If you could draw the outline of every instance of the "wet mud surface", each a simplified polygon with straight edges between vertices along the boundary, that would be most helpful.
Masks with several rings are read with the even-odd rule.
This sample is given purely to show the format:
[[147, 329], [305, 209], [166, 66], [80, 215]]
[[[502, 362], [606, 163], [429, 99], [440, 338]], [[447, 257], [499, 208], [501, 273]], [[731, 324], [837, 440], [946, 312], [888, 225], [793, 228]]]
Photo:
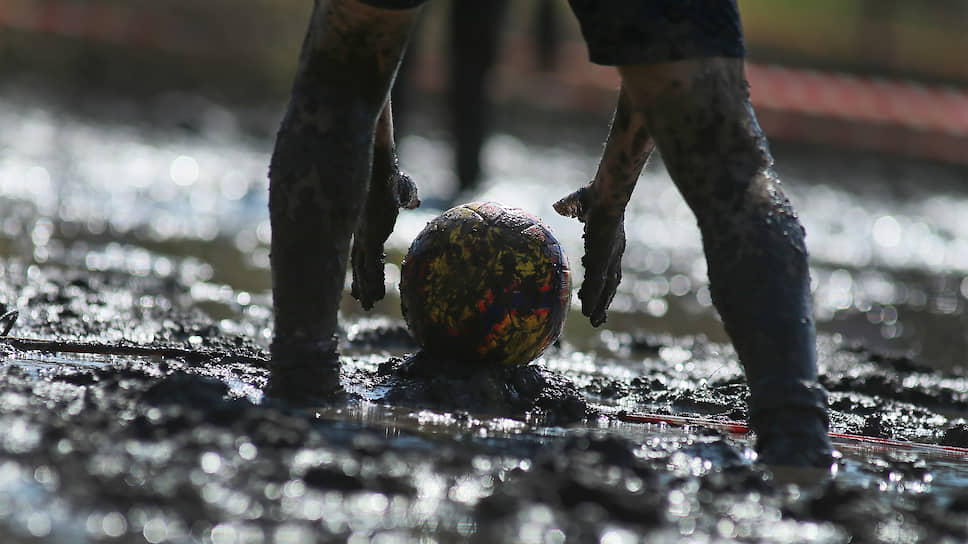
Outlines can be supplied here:
[[400, 542], [605, 542], [961, 542], [968, 539], [968, 454], [952, 448], [968, 448], [968, 315], [967, 198], [962, 175], [933, 165], [888, 163], [774, 148], [780, 175], [808, 231], [822, 384], [830, 391], [832, 430], [883, 441], [838, 440], [835, 472], [793, 473], [757, 464], [751, 438], [712, 424], [680, 426], [629, 421], [629, 414], [650, 413], [744, 422], [748, 389], [711, 303], [695, 220], [658, 164], [646, 171], [630, 204], [624, 278], [603, 329], [591, 329], [573, 304], [562, 338], [529, 367], [476, 370], [419, 357], [400, 315], [399, 261], [415, 235], [447, 202], [489, 199], [519, 205], [549, 222], [580, 279], [581, 225], [555, 216], [551, 203], [588, 181], [606, 131], [570, 126], [566, 137], [534, 127], [562, 125], [543, 118], [491, 138], [485, 150], [488, 179], [474, 195], [452, 195], [446, 138], [434, 125], [413, 117], [414, 134], [401, 138], [401, 163], [417, 182], [427, 209], [403, 213], [388, 244], [387, 299], [364, 314], [346, 292], [342, 309], [342, 397], [298, 404], [266, 394], [268, 343], [273, 329], [268, 281], [267, 164], [278, 113], [247, 116], [195, 97], [165, 96], [147, 102], [125, 101], [124, 117], [107, 118], [91, 106], [78, 116], [19, 92], [0, 92], [0, 246], [0, 313], [20, 312], [8, 338], [0, 340], [0, 542], [203, 542], [207, 543]]
[[[389, 319], [361, 321], [345, 343], [341, 378], [350, 396], [305, 407], [262, 394], [267, 378], [264, 347], [247, 335], [225, 330], [263, 327], [267, 309], [251, 302], [234, 324], [209, 318], [181, 294], [191, 291], [181, 280], [112, 272], [84, 274], [9, 260], [0, 269], [0, 296], [25, 308], [10, 337], [97, 341], [108, 346], [130, 344], [207, 353], [211, 360], [190, 362], [174, 357], [87, 355], [24, 351], [3, 345], [0, 387], [0, 529], [6, 541], [301, 542], [353, 539], [497, 542], [677, 541], [685, 535], [700, 541], [732, 540], [803, 542], [958, 541], [968, 537], [965, 455], [842, 443], [836, 472], [795, 477], [756, 464], [748, 438], [698, 426], [681, 428], [621, 422], [620, 411], [644, 411], [743, 421], [747, 391], [730, 347], [702, 340], [637, 334], [609, 335], [588, 353], [561, 343], [531, 367], [466, 373], [415, 360], [402, 323]], [[880, 354], [824, 336], [819, 343], [825, 384], [831, 391], [833, 431], [918, 442], [968, 447], [968, 377], [937, 371], [908, 358]]]

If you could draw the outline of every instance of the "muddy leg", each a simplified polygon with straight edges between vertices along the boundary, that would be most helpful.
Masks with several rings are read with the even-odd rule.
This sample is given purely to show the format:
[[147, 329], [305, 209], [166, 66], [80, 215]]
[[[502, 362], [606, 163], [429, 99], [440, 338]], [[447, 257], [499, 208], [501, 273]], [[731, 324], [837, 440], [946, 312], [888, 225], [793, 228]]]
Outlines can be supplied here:
[[826, 396], [817, 382], [815, 339], [804, 232], [771, 166], [773, 162], [750, 105], [741, 59], [708, 59], [619, 68], [634, 107], [643, 112], [670, 174], [697, 217], [704, 245], [713, 300], [743, 365], [750, 388], [750, 422], [758, 437], [757, 448], [764, 463], [790, 465], [830, 465], [830, 446], [826, 436]]
[[350, 0], [336, 0], [326, 3], [317, 0], [305, 39], [289, 103], [278, 134], [270, 168], [269, 208], [272, 230], [271, 256], [275, 325], [272, 349], [274, 363], [273, 390], [286, 392], [290, 385], [306, 390], [326, 390], [326, 374], [332, 379], [336, 361], [337, 310], [343, 291], [351, 237], [358, 224], [367, 193], [372, 164], [375, 127], [406, 44], [411, 24], [418, 10], [381, 10]]

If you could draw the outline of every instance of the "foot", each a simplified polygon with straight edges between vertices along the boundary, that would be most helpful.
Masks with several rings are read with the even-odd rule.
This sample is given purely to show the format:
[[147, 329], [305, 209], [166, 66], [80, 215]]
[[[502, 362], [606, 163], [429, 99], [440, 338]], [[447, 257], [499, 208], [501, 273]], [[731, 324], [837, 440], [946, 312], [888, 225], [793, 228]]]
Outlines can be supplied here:
[[764, 417], [754, 425], [757, 436], [756, 447], [759, 462], [772, 466], [829, 469], [833, 461], [833, 450], [828, 436], [826, 420], [823, 415], [812, 410], [799, 410], [793, 409], [781, 411]]
[[272, 358], [270, 378], [265, 391], [267, 395], [301, 404], [321, 404], [344, 398], [345, 393], [340, 382], [339, 356], [337, 350], [337, 342], [334, 338], [327, 341], [290, 341], [282, 342], [277, 339], [272, 344]]

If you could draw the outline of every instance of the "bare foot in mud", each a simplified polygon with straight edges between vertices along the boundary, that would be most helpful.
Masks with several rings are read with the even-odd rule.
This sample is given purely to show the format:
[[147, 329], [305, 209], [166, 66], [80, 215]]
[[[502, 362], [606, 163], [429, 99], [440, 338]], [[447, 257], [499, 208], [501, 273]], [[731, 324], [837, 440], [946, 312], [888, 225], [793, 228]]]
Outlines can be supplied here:
[[831, 468], [835, 460], [830, 442], [826, 440], [827, 434], [827, 423], [811, 414], [790, 413], [779, 414], [771, 421], [760, 426], [757, 439], [758, 462], [769, 467], [776, 475], [785, 474], [787, 478], [805, 478], [812, 480], [830, 475]]
[[336, 339], [326, 342], [291, 343], [281, 346], [277, 341], [272, 348], [272, 360], [270, 378], [265, 390], [267, 395], [298, 404], [323, 404], [346, 400], [346, 393], [340, 382], [340, 364]]
[[[687, 528], [697, 539], [774, 541], [795, 531], [817, 535], [816, 542], [883, 541], [884, 519], [904, 520], [901, 528], [927, 542], [964, 542], [968, 494], [964, 489], [964, 453], [931, 448], [844, 447], [839, 474], [750, 463], [748, 440], [699, 429], [680, 430], [611, 422], [593, 416], [567, 428], [565, 418], [545, 424], [539, 417], [568, 414], [569, 396], [581, 391], [591, 409], [570, 411], [572, 419], [615, 405], [744, 419], [746, 389], [738, 362], [723, 366], [723, 346], [704, 341], [628, 336], [598, 347], [598, 364], [570, 366], [559, 349], [546, 357], [561, 374], [539, 365], [472, 370], [442, 362], [376, 356], [411, 351], [403, 324], [357, 328], [344, 347], [342, 378], [348, 389], [370, 395], [371, 401], [338, 405], [323, 418], [285, 399], [261, 397], [267, 374], [266, 366], [232, 358], [265, 355], [264, 346], [220, 329], [218, 322], [180, 306], [174, 295], [191, 290], [178, 280], [91, 272], [66, 277], [59, 268], [0, 265], [0, 294], [7, 300], [27, 300], [13, 333], [27, 337], [98, 337], [108, 343], [112, 332], [133, 325], [155, 331], [151, 345], [225, 354], [224, 359], [83, 358], [24, 351], [0, 343], [0, 419], [10, 430], [0, 442], [0, 462], [9, 485], [0, 512], [0, 542], [21, 542], [31, 520], [50, 520], [48, 541], [77, 542], [76, 527], [88, 527], [90, 540], [144, 541], [146, 523], [140, 513], [164, 512], [170, 540], [209, 540], [216, 527], [245, 529], [267, 541], [277, 532], [300, 530], [301, 542], [348, 541], [353, 531], [347, 524], [321, 524], [319, 515], [371, 525], [365, 530], [380, 531], [400, 512], [427, 512], [425, 517], [402, 516], [393, 530], [409, 539], [467, 540], [457, 529], [472, 523], [480, 542], [512, 542], [540, 522], [572, 541], [594, 541], [619, 526], [642, 541], [659, 540]], [[941, 439], [954, 446], [968, 446], [966, 425], [968, 378], [916, 365], [916, 361], [849, 347], [829, 336], [820, 338], [824, 386], [831, 391], [831, 426], [838, 431], [910, 441]], [[501, 417], [466, 417], [471, 409], [493, 407], [524, 423], [507, 429]], [[264, 311], [240, 316], [258, 330], [268, 325]], [[688, 354], [688, 365], [671, 365], [659, 352]], [[422, 422], [423, 406], [442, 416], [433, 428]], [[608, 363], [608, 357], [635, 363], [634, 375]], [[381, 518], [359, 509], [372, 503], [387, 505]], [[249, 525], [238, 525], [237, 504], [248, 505]], [[152, 307], [128, 304], [148, 294], [157, 302]], [[85, 315], [117, 315], [113, 322], [84, 319]], [[386, 390], [400, 401], [378, 397]]]

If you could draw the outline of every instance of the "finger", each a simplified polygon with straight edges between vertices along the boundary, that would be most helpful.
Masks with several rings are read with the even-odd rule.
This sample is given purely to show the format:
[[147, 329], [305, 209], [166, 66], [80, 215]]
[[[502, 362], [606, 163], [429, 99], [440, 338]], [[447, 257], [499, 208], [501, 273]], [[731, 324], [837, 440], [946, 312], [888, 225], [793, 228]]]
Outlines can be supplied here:
[[372, 309], [375, 303], [386, 296], [384, 271], [385, 257], [383, 244], [391, 233], [398, 213], [396, 206], [391, 206], [387, 209], [382, 209], [383, 214], [367, 213], [361, 219], [361, 223], [355, 234], [351, 250], [353, 279], [351, 289], [351, 294], [365, 310]]
[[363, 258], [359, 253], [355, 236], [351, 250], [351, 269], [352, 275], [351, 296], [358, 301], [365, 309], [365, 302], [361, 299], [362, 295], [361, 279], [360, 278], [361, 261]]
[[615, 296], [622, 277], [621, 262], [621, 253], [611, 259], [609, 268], [604, 280], [603, 285], [590, 316], [591, 324], [596, 327], [601, 325], [607, 321], [607, 310]]
[[614, 234], [606, 236], [596, 228], [598, 223], [590, 222], [586, 224], [584, 239], [585, 253], [582, 259], [582, 265], [585, 270], [584, 280], [579, 293], [579, 298], [582, 304], [582, 314], [590, 318], [594, 315], [606, 281]]
[[384, 255], [381, 247], [375, 253], [372, 249], [366, 249], [366, 242], [354, 243], [352, 254], [353, 260], [353, 278], [351, 290], [351, 294], [361, 305], [366, 310], [372, 309], [376, 301], [380, 300], [385, 297], [384, 272]]
[[367, 293], [366, 280], [363, 276], [363, 272], [366, 268], [364, 252], [360, 248], [358, 237], [354, 237], [353, 245], [351, 251], [352, 267], [352, 277], [351, 294], [361, 305], [365, 310], [369, 310], [373, 303]]
[[578, 295], [581, 302], [581, 309], [584, 316], [591, 318], [597, 306], [598, 301], [605, 283], [605, 270], [602, 262], [595, 259], [590, 259], [587, 253], [582, 260], [583, 267], [585, 268], [585, 276]]

